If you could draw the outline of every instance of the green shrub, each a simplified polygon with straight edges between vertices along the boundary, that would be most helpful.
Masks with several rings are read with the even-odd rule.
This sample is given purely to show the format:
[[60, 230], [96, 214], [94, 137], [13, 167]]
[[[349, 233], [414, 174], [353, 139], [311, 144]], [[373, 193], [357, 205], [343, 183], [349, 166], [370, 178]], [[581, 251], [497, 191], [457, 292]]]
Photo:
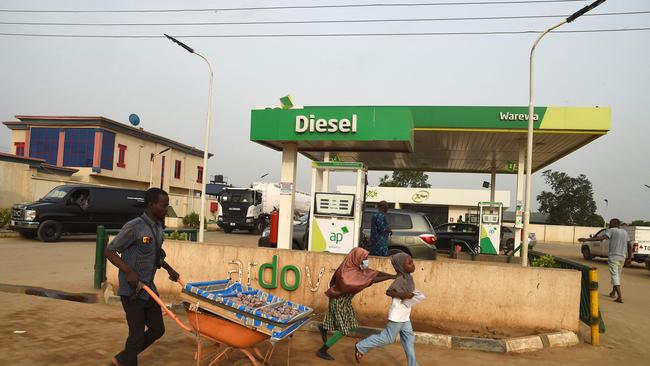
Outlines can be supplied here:
[[534, 267], [559, 268], [557, 263], [552, 255], [544, 255], [540, 257], [531, 261], [531, 265]]
[[174, 240], [187, 241], [189, 240], [189, 236], [188, 233], [179, 233], [178, 231], [174, 231], [174, 232], [164, 234], [165, 239]]
[[11, 215], [11, 209], [9, 208], [2, 208], [4, 209], [0, 209], [0, 228], [2, 228], [4, 227], [9, 223]]
[[183, 217], [182, 221], [184, 226], [188, 227], [192, 227], [194, 228], [199, 226], [200, 220], [199, 216], [197, 213], [193, 212]]

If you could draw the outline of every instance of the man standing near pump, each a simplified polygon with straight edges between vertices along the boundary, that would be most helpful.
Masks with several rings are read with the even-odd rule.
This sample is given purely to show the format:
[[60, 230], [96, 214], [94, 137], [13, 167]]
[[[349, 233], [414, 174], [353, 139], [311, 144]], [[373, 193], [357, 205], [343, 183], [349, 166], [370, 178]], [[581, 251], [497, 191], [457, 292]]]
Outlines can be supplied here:
[[579, 242], [602, 241], [609, 238], [609, 247], [608, 262], [613, 288], [609, 295], [611, 298], [616, 297], [615, 302], [623, 303], [621, 291], [621, 275], [623, 267], [631, 263], [632, 250], [630, 241], [627, 232], [619, 227], [621, 223], [619, 219], [614, 218], [609, 222], [609, 227], [602, 235], [589, 238], [579, 238]]

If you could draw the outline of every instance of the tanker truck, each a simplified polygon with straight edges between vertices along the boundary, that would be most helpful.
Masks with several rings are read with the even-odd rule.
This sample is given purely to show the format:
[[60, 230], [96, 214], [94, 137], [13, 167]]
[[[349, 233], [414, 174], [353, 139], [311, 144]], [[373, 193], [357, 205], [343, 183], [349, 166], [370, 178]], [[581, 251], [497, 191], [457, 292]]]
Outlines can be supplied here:
[[[260, 234], [268, 224], [269, 216], [274, 208], [279, 208], [280, 188], [279, 183], [259, 182], [254, 182], [250, 188], [241, 188], [229, 187], [224, 189], [221, 193], [219, 199], [219, 205], [217, 217], [217, 224], [224, 232], [229, 233], [235, 230], [247, 230], [252, 233]], [[304, 192], [296, 191], [295, 194], [294, 217], [298, 217], [307, 213], [310, 207], [310, 195]]]

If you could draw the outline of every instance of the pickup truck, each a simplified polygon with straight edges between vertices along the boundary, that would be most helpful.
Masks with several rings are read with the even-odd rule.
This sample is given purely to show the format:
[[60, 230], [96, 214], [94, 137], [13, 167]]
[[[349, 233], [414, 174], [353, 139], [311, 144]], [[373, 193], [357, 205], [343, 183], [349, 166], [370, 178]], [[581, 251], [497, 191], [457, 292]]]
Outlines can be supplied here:
[[[647, 264], [650, 259], [650, 227], [638, 226], [621, 226], [621, 229], [627, 230], [632, 246], [632, 260], [639, 263], [644, 263], [644, 261], [650, 270], [650, 264]], [[590, 260], [596, 257], [608, 257], [609, 249], [609, 240], [607, 239], [600, 241], [586, 242], [582, 243], [581, 250], [584, 259]], [[603, 235], [606, 229], [601, 229], [594, 235], [590, 235], [590, 237], [597, 237]]]

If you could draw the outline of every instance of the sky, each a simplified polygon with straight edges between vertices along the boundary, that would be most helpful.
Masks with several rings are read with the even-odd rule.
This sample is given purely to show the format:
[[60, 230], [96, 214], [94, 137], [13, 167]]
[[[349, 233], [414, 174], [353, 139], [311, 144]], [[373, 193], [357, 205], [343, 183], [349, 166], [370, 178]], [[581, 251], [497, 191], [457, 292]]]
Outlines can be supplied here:
[[[0, 33], [100, 35], [174, 35], [207, 57], [214, 68], [213, 122], [209, 150], [216, 155], [210, 160], [208, 174], [224, 174], [233, 185], [246, 186], [268, 172], [265, 181], [279, 181], [281, 153], [249, 141], [251, 109], [264, 106], [279, 106], [279, 98], [290, 93], [298, 105], [528, 105], [528, 55], [537, 34], [308, 37], [183, 37], [190, 35], [230, 35], [368, 33], [469, 32], [543, 30], [561, 21], [562, 17], [520, 19], [405, 22], [178, 26], [169, 23], [384, 19], [497, 17], [531, 15], [569, 15], [590, 2], [573, 0], [541, 3], [288, 9], [226, 10], [222, 8], [328, 4], [365, 4], [381, 2], [368, 0], [298, 1], [258, 1], [0, 1], [0, 10], [83, 10], [222, 9], [198, 12], [80, 13], [0, 12], [0, 22], [118, 23], [156, 23], [164, 25], [126, 26], [68, 26], [0, 24]], [[14, 115], [100, 115], [126, 124], [131, 113], [139, 114], [143, 129], [202, 149], [207, 101], [208, 73], [204, 62], [163, 38], [84, 38], [0, 36], [0, 121], [15, 120]], [[650, 171], [649, 114], [643, 109], [650, 104], [650, 30], [639, 31], [549, 34], [538, 46], [535, 61], [535, 104], [541, 106], [599, 106], [612, 108], [612, 129], [607, 135], [547, 167], [573, 175], [584, 174], [592, 181], [598, 212], [606, 218], [650, 219]], [[558, 30], [650, 28], [650, 14], [584, 16]], [[479, 189], [487, 174], [428, 173], [432, 187]], [[648, 0], [607, 1], [591, 14], [650, 11]], [[308, 159], [299, 157], [297, 189], [309, 191], [311, 175]], [[497, 176], [497, 189], [511, 190], [514, 202], [515, 176]], [[0, 125], [0, 151], [10, 152], [10, 130]], [[533, 177], [533, 198], [546, 187], [539, 171]], [[370, 172], [369, 183], [376, 186], [384, 172]], [[391, 4], [416, 2], [404, 0], [385, 0]], [[417, 3], [439, 3], [443, 0], [421, 0]], [[444, 0], [446, 4], [468, 0]]]

